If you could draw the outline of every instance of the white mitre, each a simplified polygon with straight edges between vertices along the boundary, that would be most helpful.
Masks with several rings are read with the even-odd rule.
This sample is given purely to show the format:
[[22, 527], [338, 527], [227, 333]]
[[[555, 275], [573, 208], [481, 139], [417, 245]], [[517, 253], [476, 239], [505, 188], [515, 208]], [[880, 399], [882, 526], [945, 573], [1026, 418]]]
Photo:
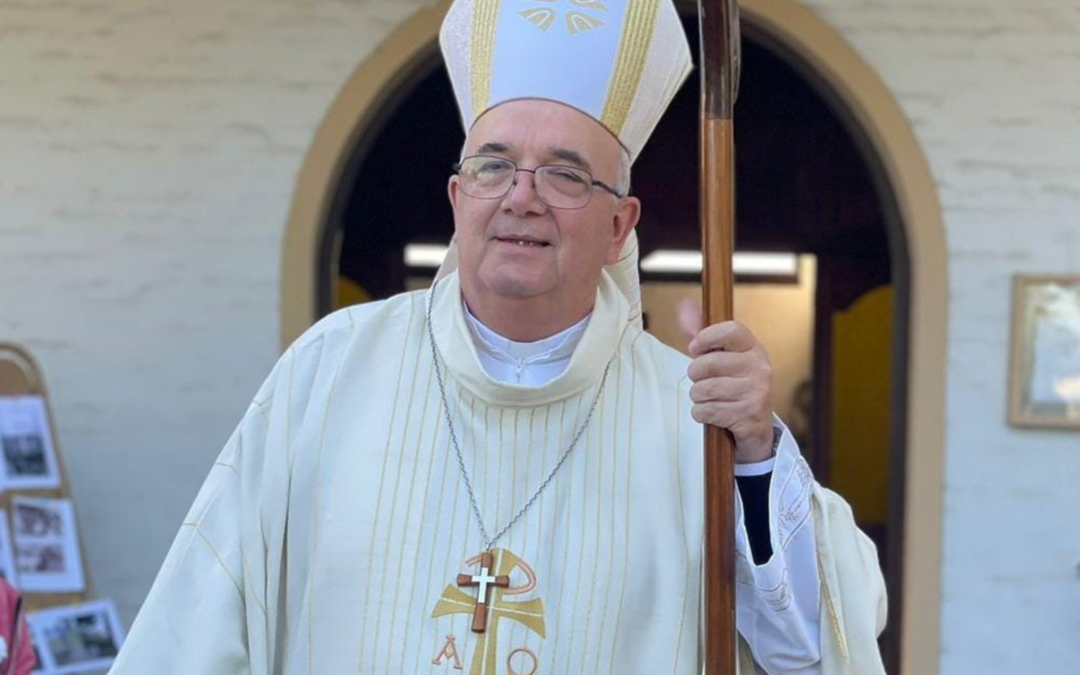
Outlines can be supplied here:
[[[447, 13], [439, 39], [466, 131], [484, 113], [505, 102], [522, 99], [547, 99], [568, 105], [595, 119], [616, 137], [635, 161], [667, 108], [692, 69], [691, 51], [672, 0], [456, 0]], [[636, 235], [630, 235], [619, 262], [606, 268], [631, 303], [631, 317], [640, 322], [640, 297]], [[438, 273], [440, 278], [457, 268], [455, 245]]]
[[597, 120], [620, 140], [632, 158], [636, 159], [661, 117], [692, 68], [691, 52], [672, 0], [456, 0], [448, 11], [439, 37], [466, 131], [482, 114], [501, 103], [522, 98], [548, 99], [570, 105]]

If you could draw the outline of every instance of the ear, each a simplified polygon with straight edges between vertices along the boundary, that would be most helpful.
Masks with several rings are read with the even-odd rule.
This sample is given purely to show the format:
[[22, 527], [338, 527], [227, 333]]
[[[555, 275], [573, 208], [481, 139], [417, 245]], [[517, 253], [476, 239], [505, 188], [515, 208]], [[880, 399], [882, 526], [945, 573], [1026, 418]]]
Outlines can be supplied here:
[[456, 211], [459, 192], [459, 178], [457, 174], [451, 174], [448, 180], [448, 185], [447, 187], [449, 200], [452, 208]]
[[452, 174], [448, 180], [447, 191], [448, 196], [451, 207], [454, 214], [454, 219], [455, 233], [457, 228], [457, 203], [460, 196], [460, 189], [459, 178], [457, 174]]
[[618, 261], [625, 243], [640, 220], [641, 212], [641, 201], [635, 197], [627, 197], [622, 200], [615, 213], [612, 224], [612, 241], [605, 264], [610, 265]]

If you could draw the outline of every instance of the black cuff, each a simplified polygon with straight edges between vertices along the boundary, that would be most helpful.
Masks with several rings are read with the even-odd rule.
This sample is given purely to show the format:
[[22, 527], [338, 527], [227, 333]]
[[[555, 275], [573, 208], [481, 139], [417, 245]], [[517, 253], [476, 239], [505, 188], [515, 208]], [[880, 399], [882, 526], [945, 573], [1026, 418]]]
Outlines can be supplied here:
[[769, 496], [772, 472], [756, 476], [737, 476], [736, 479], [743, 506], [744, 519], [754, 563], [760, 565], [768, 562], [772, 555], [769, 513]]

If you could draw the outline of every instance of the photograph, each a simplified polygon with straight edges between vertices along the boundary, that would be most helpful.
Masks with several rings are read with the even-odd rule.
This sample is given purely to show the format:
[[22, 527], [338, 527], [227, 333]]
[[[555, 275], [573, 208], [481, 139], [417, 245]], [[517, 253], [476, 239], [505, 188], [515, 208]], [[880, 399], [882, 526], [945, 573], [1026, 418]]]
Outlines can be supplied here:
[[59, 487], [61, 482], [44, 399], [39, 396], [21, 396], [17, 397], [0, 397], [0, 451], [4, 457], [0, 466], [4, 489], [43, 489]]
[[1019, 427], [1036, 427], [1080, 430], [1080, 277], [1017, 275], [1014, 279], [1014, 294], [1010, 388], [1009, 395], [1009, 423]]
[[78, 592], [84, 590], [85, 585], [73, 503], [65, 499], [56, 500], [16, 496], [12, 503], [14, 552], [20, 590], [41, 593]]
[[124, 638], [123, 630], [113, 601], [103, 600], [72, 607], [63, 607], [44, 610], [30, 614], [29, 619], [42, 664], [41, 672], [47, 675], [87, 675], [108, 669], [119, 650]]

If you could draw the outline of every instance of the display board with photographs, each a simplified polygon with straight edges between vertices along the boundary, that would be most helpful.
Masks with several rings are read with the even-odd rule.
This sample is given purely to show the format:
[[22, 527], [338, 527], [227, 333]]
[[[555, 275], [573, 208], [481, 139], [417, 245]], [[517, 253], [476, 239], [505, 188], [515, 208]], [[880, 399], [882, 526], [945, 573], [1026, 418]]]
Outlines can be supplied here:
[[83, 557], [76, 524], [76, 510], [70, 499], [70, 490], [48, 396], [40, 370], [30, 354], [18, 345], [0, 342], [0, 576], [21, 591], [27, 611], [74, 605], [90, 600], [92, 593], [88, 576], [83, 567]]
[[87, 675], [105, 672], [110, 668], [124, 640], [124, 633], [114, 602], [101, 600], [70, 607], [59, 607], [31, 613], [28, 617], [38, 658], [38, 669], [33, 672], [44, 675]]

